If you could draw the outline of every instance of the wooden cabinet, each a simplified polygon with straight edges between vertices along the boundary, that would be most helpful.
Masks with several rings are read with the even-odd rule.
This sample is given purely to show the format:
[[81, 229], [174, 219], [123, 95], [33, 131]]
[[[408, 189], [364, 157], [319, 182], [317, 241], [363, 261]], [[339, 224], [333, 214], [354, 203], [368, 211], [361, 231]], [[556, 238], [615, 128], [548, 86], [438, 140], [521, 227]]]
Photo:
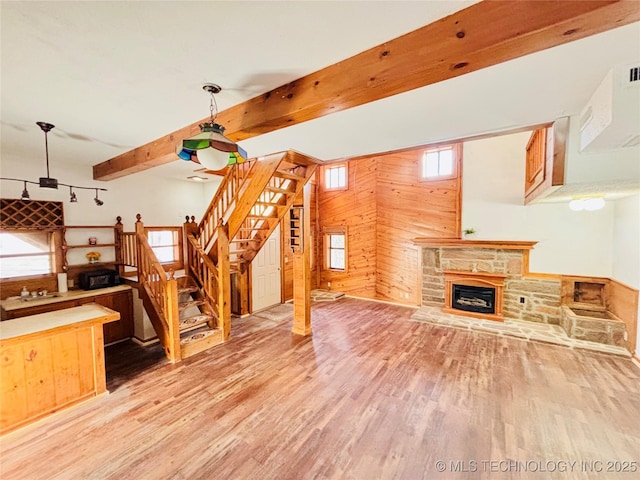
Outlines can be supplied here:
[[[96, 303], [120, 313], [120, 320], [104, 324], [104, 343], [108, 344], [132, 337], [134, 332], [132, 290], [127, 286], [125, 290], [121, 290], [125, 286], [109, 288], [107, 292], [98, 290], [88, 292], [69, 292], [67, 299], [50, 303], [35, 305], [29, 305], [19, 308], [7, 310], [3, 310], [2, 320], [7, 320], [70, 308], [91, 303]], [[74, 296], [78, 293], [82, 296]]]
[[2, 387], [0, 391], [0, 434], [8, 432], [61, 409], [104, 393], [106, 389], [103, 338], [103, 325], [118, 319], [118, 313], [96, 305], [88, 305], [58, 312], [53, 312], [2, 322], [0, 333], [0, 365], [2, 369]]

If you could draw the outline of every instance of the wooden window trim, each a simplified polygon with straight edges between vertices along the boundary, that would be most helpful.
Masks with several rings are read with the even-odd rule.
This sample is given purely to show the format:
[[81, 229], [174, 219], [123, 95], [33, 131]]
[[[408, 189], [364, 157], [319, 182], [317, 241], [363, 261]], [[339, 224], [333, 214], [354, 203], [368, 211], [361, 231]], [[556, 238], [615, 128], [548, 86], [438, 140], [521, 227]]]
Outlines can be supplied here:
[[152, 231], [171, 231], [177, 239], [177, 244], [175, 247], [174, 258], [178, 260], [171, 263], [162, 263], [162, 267], [166, 270], [180, 270], [184, 269], [184, 256], [183, 233], [181, 226], [145, 226], [145, 233]]
[[63, 248], [62, 233], [60, 229], [55, 229], [47, 228], [43, 229], [33, 228], [14, 228], [10, 229], [3, 229], [4, 232], [13, 233], [21, 233], [44, 232], [49, 235], [48, 241], [50, 245], [51, 263], [52, 272], [46, 273], [11, 277], [0, 279], [0, 284], [16, 281], [39, 280], [57, 278], [57, 273], [64, 272], [63, 263]]
[[[460, 164], [462, 156], [462, 143], [453, 143], [451, 144], [443, 144], [432, 147], [428, 147], [424, 149], [418, 162], [418, 177], [421, 182], [435, 182], [454, 179], [458, 177], [460, 170], [461, 172]], [[448, 150], [448, 149], [452, 149], [453, 158], [452, 173], [448, 175], [433, 177], [429, 178], [422, 175], [424, 158], [428, 152]]]
[[[346, 161], [344, 162], [337, 162], [328, 164], [323, 166], [321, 170], [321, 178], [320, 180], [323, 191], [331, 192], [348, 190], [349, 184], [349, 169], [348, 162]], [[345, 167], [345, 185], [340, 187], [334, 187], [330, 188], [326, 186], [326, 177], [328, 170], [333, 168], [337, 168], [340, 167]]]
[[[323, 228], [323, 269], [327, 271], [343, 273], [348, 273], [348, 230], [346, 226], [330, 226]], [[329, 236], [331, 235], [344, 235], [345, 243], [344, 251], [345, 261], [345, 268], [343, 269], [330, 268], [330, 253]]]

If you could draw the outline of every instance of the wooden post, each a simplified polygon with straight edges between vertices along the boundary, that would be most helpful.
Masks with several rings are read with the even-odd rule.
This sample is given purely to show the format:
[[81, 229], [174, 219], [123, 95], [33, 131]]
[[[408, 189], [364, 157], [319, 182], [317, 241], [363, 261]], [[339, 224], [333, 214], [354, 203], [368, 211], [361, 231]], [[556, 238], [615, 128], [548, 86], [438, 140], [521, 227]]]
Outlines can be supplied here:
[[193, 271], [193, 267], [192, 263], [194, 255], [193, 255], [191, 243], [187, 239], [188, 234], [192, 234], [197, 237], [198, 229], [198, 225], [195, 221], [195, 216], [185, 216], [185, 222], [183, 225], [183, 250], [184, 250], [183, 254], [185, 259], [184, 263], [186, 274], [191, 276], [195, 276], [196, 272]]
[[124, 267], [122, 239], [123, 227], [122, 220], [121, 216], [117, 216], [116, 221], [117, 219], [114, 229], [115, 256], [115, 260], [117, 265], [117, 269], [120, 277], [122, 278], [124, 275]]
[[137, 272], [138, 282], [143, 283], [142, 273], [141, 266], [142, 259], [141, 248], [140, 244], [137, 239], [138, 234], [143, 235], [145, 234], [144, 225], [141, 220], [141, 215], [138, 213], [136, 216], [135, 230], [136, 234], [136, 240]]
[[170, 277], [167, 281], [166, 294], [166, 301], [168, 318], [166, 319], [168, 324], [169, 331], [168, 340], [168, 345], [165, 345], [165, 350], [168, 355], [170, 361], [173, 363], [177, 362], [181, 360], [179, 320], [178, 290], [177, 281], [172, 270]]
[[231, 293], [230, 270], [228, 228], [228, 224], [217, 226], [218, 278], [218, 312], [219, 326], [222, 330], [224, 341], [228, 340], [230, 336], [231, 324]]
[[311, 228], [310, 221], [310, 206], [311, 184], [307, 183], [304, 187], [303, 194], [303, 220], [301, 236], [302, 251], [296, 251], [293, 255], [293, 265], [294, 315], [292, 333], [305, 336], [312, 334], [310, 306], [311, 276], [310, 256], [312, 251], [310, 237]]

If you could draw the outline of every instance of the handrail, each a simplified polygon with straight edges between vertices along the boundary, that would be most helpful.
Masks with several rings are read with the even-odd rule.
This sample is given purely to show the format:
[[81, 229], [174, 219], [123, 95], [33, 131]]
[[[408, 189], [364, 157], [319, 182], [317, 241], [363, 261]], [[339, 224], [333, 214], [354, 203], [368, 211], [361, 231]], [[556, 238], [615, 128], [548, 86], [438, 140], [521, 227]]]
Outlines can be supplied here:
[[204, 249], [210, 243], [211, 239], [214, 235], [220, 221], [233, 206], [235, 200], [239, 192], [252, 171], [259, 162], [252, 160], [243, 163], [230, 166], [227, 172], [210, 203], [198, 226], [198, 241]]
[[203, 291], [206, 298], [214, 307], [217, 316], [218, 314], [218, 299], [216, 294], [218, 291], [218, 270], [212, 260], [201, 247], [195, 237], [192, 233], [187, 233], [186, 236], [188, 242], [187, 255], [187, 263], [190, 275], [194, 278]]
[[159, 308], [159, 315], [166, 338], [170, 345], [164, 345], [165, 349], [175, 355], [179, 355], [179, 323], [177, 282], [173, 275], [169, 278], [151, 248], [145, 234], [136, 233], [139, 250], [138, 267], [140, 273], [138, 280], [144, 287], [148, 295]]

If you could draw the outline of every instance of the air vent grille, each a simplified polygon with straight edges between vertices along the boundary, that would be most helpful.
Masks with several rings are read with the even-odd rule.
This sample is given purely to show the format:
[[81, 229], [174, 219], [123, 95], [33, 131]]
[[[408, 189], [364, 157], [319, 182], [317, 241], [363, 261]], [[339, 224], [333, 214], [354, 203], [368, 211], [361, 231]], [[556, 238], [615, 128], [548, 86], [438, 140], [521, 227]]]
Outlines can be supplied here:
[[640, 67], [631, 67], [629, 71], [629, 82], [631, 83], [635, 82], [640, 81]]

